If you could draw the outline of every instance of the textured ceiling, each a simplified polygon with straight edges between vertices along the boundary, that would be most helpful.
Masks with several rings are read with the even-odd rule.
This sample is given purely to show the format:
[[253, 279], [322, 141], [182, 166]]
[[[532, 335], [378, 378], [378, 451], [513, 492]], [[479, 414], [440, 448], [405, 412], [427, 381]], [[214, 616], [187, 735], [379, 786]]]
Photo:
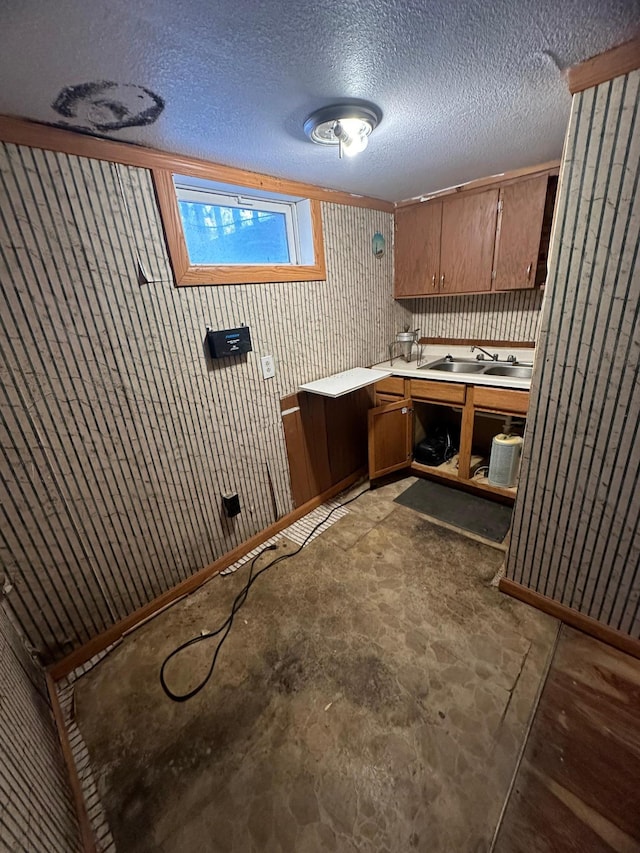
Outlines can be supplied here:
[[[83, 127], [106, 136], [254, 170], [395, 201], [506, 170], [559, 158], [571, 103], [561, 70], [634, 36], [640, 26], [639, 0], [458, 0], [317, 0], [313, 1], [259, 0], [56, 0], [4, 0], [0, 5], [0, 113]], [[335, 150], [310, 144], [301, 128], [309, 111], [344, 97], [375, 101], [384, 115], [364, 155], [340, 161]], [[75, 87], [105, 81], [119, 85]], [[137, 113], [142, 125], [126, 127]]]

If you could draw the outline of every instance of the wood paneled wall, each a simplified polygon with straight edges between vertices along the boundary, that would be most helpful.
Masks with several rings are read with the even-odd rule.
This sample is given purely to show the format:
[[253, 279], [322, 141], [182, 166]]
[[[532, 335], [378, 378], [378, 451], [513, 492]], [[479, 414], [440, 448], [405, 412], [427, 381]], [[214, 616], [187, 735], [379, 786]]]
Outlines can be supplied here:
[[559, 200], [537, 358], [507, 572], [507, 577], [636, 638], [640, 636], [640, 443], [638, 433], [640, 421], [640, 273], [638, 262], [640, 239], [640, 132], [638, 112], [640, 72], [635, 72], [574, 95], [560, 181]]
[[541, 290], [524, 290], [507, 293], [463, 295], [423, 299], [404, 300], [404, 305], [412, 314], [412, 329], [419, 328], [423, 337], [434, 337], [489, 340], [534, 341], [537, 337], [542, 295]]
[[28, 851], [32, 853], [72, 853], [80, 850], [80, 838], [64, 762], [53, 721], [43, 672], [30, 658], [4, 610], [0, 604], [0, 849], [4, 851]]
[[[0, 386], [2, 418], [0, 426], [0, 561], [13, 586], [8, 601], [28, 639], [49, 660], [60, 657], [255, 534], [293, 507], [279, 401], [302, 382], [385, 359], [387, 345], [407, 312], [392, 300], [392, 217], [384, 212], [327, 203], [322, 206], [327, 269], [327, 281], [174, 288], [149, 171], [145, 169], [5, 144], [0, 149]], [[210, 361], [204, 350], [205, 324], [227, 329], [243, 323], [250, 326], [254, 352], [237, 360]], [[237, 490], [243, 511], [233, 521], [223, 517], [221, 494]], [[259, 358], [267, 353], [275, 356], [276, 378], [262, 381]], [[389, 250], [381, 260], [373, 256], [371, 240], [377, 230], [385, 236]]]

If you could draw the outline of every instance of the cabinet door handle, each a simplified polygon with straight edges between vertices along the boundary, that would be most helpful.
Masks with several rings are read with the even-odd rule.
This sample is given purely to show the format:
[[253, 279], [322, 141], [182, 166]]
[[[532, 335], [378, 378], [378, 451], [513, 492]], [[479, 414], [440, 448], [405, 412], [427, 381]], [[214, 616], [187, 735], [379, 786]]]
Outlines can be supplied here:
[[440, 279], [440, 285], [441, 289], [444, 289], [445, 278], [445, 274], [441, 274]]
[[527, 279], [529, 279], [531, 274], [532, 268], [532, 263], [529, 263], [528, 267], [527, 268], [526, 275]]
[[433, 274], [432, 279], [432, 285], [434, 289], [436, 286], [436, 276], [437, 275]]

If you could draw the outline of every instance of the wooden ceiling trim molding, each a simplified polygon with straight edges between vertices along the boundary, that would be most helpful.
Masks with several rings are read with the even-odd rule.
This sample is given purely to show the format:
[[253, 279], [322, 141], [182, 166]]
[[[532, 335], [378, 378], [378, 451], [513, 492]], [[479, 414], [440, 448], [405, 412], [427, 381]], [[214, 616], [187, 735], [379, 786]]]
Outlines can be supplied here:
[[0, 141], [72, 155], [150, 169], [162, 169], [201, 178], [333, 203], [378, 210], [392, 214], [396, 206], [393, 202], [344, 192], [213, 163], [203, 160], [94, 136], [10, 116], [0, 116]]
[[640, 68], [640, 36], [607, 51], [570, 68], [567, 75], [569, 91], [572, 95], [631, 72]]
[[434, 199], [464, 193], [478, 192], [489, 187], [497, 187], [504, 186], [529, 177], [539, 177], [543, 175], [559, 175], [560, 160], [554, 160], [541, 164], [525, 167], [495, 175], [477, 179], [466, 183], [402, 201], [396, 204], [396, 209], [433, 200]]

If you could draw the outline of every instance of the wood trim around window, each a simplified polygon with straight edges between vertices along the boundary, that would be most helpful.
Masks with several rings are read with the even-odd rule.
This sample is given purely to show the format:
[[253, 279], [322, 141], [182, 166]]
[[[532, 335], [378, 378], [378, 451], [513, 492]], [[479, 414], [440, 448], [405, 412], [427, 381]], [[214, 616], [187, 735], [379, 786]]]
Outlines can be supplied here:
[[570, 68], [568, 72], [568, 85], [570, 93], [574, 94], [629, 73], [640, 68], [640, 36], [622, 44]]
[[172, 173], [170, 170], [153, 168], [152, 173], [155, 189], [176, 286], [221, 285], [249, 283], [320, 280], [326, 279], [326, 272], [320, 201], [310, 198], [313, 242], [315, 260], [313, 265], [234, 265], [204, 266], [191, 264], [185, 240]]

